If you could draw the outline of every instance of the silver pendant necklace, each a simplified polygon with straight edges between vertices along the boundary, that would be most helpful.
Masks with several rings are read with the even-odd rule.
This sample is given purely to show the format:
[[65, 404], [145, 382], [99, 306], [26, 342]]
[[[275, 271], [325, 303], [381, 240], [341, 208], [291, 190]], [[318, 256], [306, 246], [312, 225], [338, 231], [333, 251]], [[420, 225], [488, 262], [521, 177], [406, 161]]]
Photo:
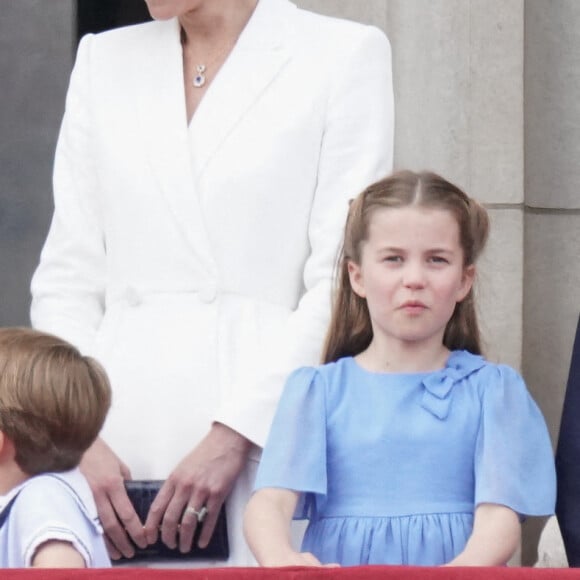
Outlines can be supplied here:
[[205, 72], [206, 70], [206, 65], [202, 64], [196, 65], [196, 70], [197, 74], [193, 77], [193, 86], [196, 88], [200, 88], [204, 86], [206, 82]]

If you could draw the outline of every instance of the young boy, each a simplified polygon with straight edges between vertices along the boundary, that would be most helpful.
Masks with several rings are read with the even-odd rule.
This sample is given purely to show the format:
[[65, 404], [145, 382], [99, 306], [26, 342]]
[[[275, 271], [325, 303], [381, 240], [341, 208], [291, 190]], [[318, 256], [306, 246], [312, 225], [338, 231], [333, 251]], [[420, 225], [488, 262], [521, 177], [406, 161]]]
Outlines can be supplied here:
[[97, 362], [80, 354], [75, 348], [57, 337], [24, 328], [0, 328], [0, 567], [109, 567], [110, 563], [95, 505], [89, 486], [77, 467], [83, 454], [96, 438], [102, 426], [111, 403], [111, 390], [106, 374]]

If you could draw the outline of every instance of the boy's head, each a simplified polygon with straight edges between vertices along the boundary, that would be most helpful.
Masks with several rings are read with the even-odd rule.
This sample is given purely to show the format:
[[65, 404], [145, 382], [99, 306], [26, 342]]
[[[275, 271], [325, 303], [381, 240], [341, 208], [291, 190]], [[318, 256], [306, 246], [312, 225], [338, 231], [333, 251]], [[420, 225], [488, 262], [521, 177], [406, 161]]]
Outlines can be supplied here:
[[54, 336], [25, 328], [0, 328], [0, 431], [13, 443], [15, 450], [15, 460], [21, 470], [30, 475], [52, 471], [65, 471], [78, 465], [83, 454], [96, 438], [103, 424], [111, 402], [111, 389], [105, 371], [95, 360], [81, 355], [79, 351], [68, 343]]

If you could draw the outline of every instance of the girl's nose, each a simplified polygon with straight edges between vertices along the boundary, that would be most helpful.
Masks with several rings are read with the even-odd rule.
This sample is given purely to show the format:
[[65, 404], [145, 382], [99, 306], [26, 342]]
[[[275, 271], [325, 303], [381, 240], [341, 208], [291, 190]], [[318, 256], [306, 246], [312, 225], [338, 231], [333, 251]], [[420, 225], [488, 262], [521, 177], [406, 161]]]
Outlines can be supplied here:
[[413, 289], [422, 288], [425, 284], [425, 271], [421, 264], [409, 262], [407, 262], [403, 271], [403, 282], [406, 287]]

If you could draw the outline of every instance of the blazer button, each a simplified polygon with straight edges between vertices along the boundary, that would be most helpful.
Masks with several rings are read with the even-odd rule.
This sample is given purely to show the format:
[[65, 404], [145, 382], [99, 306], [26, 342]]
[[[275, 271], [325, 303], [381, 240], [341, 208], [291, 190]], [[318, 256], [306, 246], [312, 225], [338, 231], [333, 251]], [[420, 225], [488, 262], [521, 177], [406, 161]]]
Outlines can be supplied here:
[[199, 291], [199, 297], [201, 301], [208, 304], [214, 302], [217, 296], [217, 285], [213, 282], [209, 281]]
[[142, 297], [140, 293], [133, 287], [128, 287], [125, 292], [125, 299], [128, 305], [132, 307], [138, 307], [142, 302]]

